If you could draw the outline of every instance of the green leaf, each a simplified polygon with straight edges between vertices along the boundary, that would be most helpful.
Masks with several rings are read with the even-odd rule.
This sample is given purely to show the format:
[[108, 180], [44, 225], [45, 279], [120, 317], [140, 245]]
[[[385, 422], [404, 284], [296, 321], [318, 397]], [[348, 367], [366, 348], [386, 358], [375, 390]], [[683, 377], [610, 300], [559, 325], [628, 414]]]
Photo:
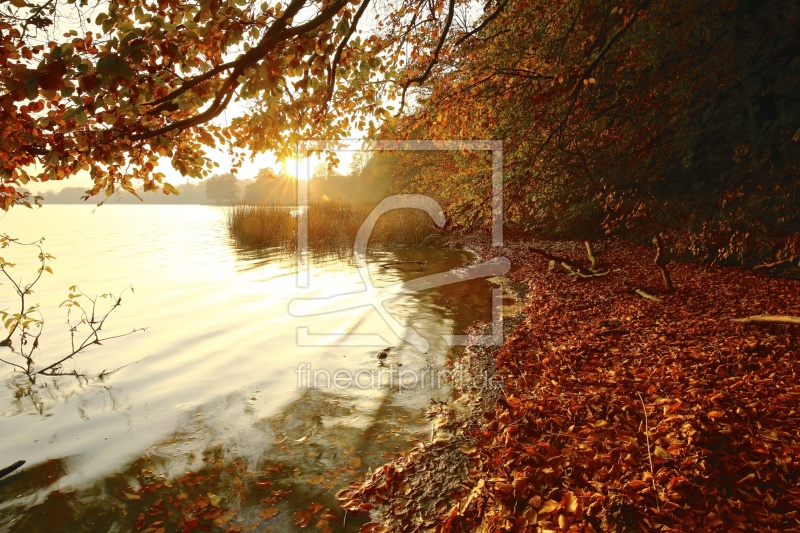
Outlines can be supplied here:
[[34, 75], [36, 71], [27, 71], [32, 75], [24, 80], [23, 84], [27, 99], [31, 100], [35, 99], [38, 95], [38, 77]]
[[134, 73], [133, 69], [118, 55], [112, 54], [113, 55], [104, 56], [97, 62], [96, 69], [99, 73], [114, 77], [112, 78], [120, 77], [126, 80], [131, 80]]

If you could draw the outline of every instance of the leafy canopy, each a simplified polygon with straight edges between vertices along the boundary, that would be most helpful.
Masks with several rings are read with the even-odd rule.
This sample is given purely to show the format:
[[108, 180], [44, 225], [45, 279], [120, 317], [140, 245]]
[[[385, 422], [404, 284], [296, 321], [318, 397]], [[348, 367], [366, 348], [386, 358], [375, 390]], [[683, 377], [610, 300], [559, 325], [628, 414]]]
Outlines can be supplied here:
[[[510, 0], [498, 18], [475, 35], [469, 47], [452, 48], [434, 70], [414, 113], [382, 133], [388, 138], [503, 139], [506, 220], [548, 236], [591, 238], [612, 234], [650, 238], [657, 231], [673, 231], [691, 255], [711, 254], [725, 259], [736, 248], [746, 255], [769, 253], [773, 247], [800, 245], [800, 38], [800, 5], [792, 2], [735, 0], [731, 2], [626, 0], [556, 0], [551, 2]], [[457, 222], [469, 226], [490, 221], [486, 189], [491, 170], [487, 159], [476, 154], [452, 154], [449, 161], [427, 164], [428, 154], [407, 154], [404, 159], [416, 161], [415, 187], [422, 191], [438, 191]]]
[[[465, 0], [387, 0], [291, 0], [287, 2], [239, 0], [130, 0], [93, 3], [88, 0], [8, 0], [0, 6], [0, 208], [28, 202], [22, 187], [30, 181], [62, 180], [85, 170], [95, 183], [89, 195], [123, 189], [134, 194], [134, 184], [140, 182], [146, 191], [176, 192], [155, 169], [160, 158], [165, 156], [183, 176], [206, 177], [215, 165], [205, 150], [212, 146], [226, 146], [238, 162], [246, 150], [270, 150], [285, 158], [298, 140], [305, 138], [339, 139], [351, 135], [354, 128], [369, 132], [376, 127], [375, 121], [390, 118], [391, 108], [382, 104], [397, 98], [411, 84], [425, 80], [448, 35], [465, 36], [482, 26], [495, 9], [493, 1], [478, 7]], [[428, 58], [420, 66], [405, 57]]]

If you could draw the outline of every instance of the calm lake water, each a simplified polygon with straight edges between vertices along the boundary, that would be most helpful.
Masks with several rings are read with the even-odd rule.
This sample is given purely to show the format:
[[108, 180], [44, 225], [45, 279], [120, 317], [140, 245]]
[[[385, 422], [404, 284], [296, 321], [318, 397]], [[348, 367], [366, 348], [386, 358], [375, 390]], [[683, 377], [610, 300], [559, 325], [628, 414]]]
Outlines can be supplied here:
[[[0, 468], [19, 460], [27, 461], [23, 471], [0, 482], [0, 531], [288, 531], [302, 528], [326, 531], [356, 531], [365, 519], [346, 517], [336, 506], [335, 493], [368, 469], [430, 435], [425, 413], [432, 400], [448, 400], [451, 390], [440, 379], [452, 353], [441, 335], [465, 333], [469, 323], [491, 320], [491, 283], [481, 278], [405, 295], [402, 282], [469, 263], [470, 254], [456, 250], [408, 249], [373, 252], [370, 257], [371, 283], [395, 295], [385, 307], [403, 325], [413, 327], [431, 346], [424, 352], [402, 341], [370, 305], [341, 310], [322, 298], [365, 290], [365, 285], [353, 263], [337, 259], [312, 262], [309, 287], [298, 287], [294, 258], [237, 247], [226, 231], [224, 209], [206, 206], [49, 205], [33, 211], [20, 208], [0, 217], [0, 231], [28, 242], [46, 236], [43, 249], [57, 258], [30, 298], [39, 303], [46, 323], [36, 360], [41, 368], [68, 352], [69, 340], [65, 308], [58, 308], [74, 283], [89, 295], [123, 292], [122, 306], [108, 319], [105, 335], [120, 335], [139, 327], [147, 330], [90, 348], [64, 367], [86, 373], [87, 378], [43, 378], [34, 387], [8, 366], [0, 364]], [[0, 252], [2, 256], [19, 260], [14, 275], [24, 281], [32, 277], [35, 251]], [[427, 261], [424, 273], [380, 268], [380, 263], [399, 260]], [[0, 285], [0, 309], [18, 306], [9, 284]], [[310, 316], [292, 316], [288, 309], [293, 299], [303, 299], [294, 305]], [[14, 360], [16, 353], [4, 346], [0, 358]], [[383, 360], [377, 354], [387, 346], [392, 347]], [[343, 333], [358, 333], [363, 337], [342, 338]]]

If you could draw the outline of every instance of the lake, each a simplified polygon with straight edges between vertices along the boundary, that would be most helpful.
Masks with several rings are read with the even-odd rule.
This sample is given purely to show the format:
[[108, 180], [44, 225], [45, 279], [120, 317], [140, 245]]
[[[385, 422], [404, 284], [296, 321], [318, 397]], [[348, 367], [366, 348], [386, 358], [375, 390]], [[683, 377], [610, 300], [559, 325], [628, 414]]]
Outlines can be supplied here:
[[[386, 289], [386, 312], [404, 327], [412, 327], [430, 346], [422, 351], [402, 340], [368, 301], [357, 296], [337, 300], [331, 296], [365, 291], [367, 285], [351, 261], [334, 258], [311, 261], [308, 287], [299, 287], [294, 257], [236, 246], [225, 225], [225, 209], [210, 206], [50, 205], [35, 210], [17, 208], [0, 217], [0, 231], [27, 242], [44, 236], [43, 250], [57, 257], [28, 300], [39, 304], [46, 323], [36, 358], [40, 369], [68, 352], [70, 340], [65, 308], [59, 306], [73, 284], [89, 295], [122, 294], [122, 304], [109, 318], [102, 331], [110, 337], [146, 327], [143, 331], [95, 345], [65, 364], [64, 370], [84, 372], [86, 377], [39, 378], [35, 387], [8, 365], [0, 365], [0, 467], [25, 459], [23, 471], [0, 481], [0, 531], [8, 531], [246, 531], [287, 531], [304, 527], [324, 531], [357, 531], [366, 519], [344, 515], [336, 505], [334, 494], [368, 470], [430, 435], [426, 411], [433, 401], [447, 401], [452, 394], [446, 378], [449, 359], [455, 355], [441, 335], [463, 334], [474, 321], [491, 321], [492, 282], [482, 278], [407, 294], [404, 283], [419, 277], [460, 267], [474, 260], [469, 251], [416, 248], [372, 251], [369, 256], [370, 284]], [[0, 255], [16, 258], [15, 279], [30, 280], [35, 273], [35, 250], [1, 250]], [[380, 267], [390, 261], [426, 261], [423, 273]], [[18, 304], [9, 284], [0, 285], [0, 309], [16, 309]], [[14, 362], [15, 352], [0, 346], [0, 358]]]

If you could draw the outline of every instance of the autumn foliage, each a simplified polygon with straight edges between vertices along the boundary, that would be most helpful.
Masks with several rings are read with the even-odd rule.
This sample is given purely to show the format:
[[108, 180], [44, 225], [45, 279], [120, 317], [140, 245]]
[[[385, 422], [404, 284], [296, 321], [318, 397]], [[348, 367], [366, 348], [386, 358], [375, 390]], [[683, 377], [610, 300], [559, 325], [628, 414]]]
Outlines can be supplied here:
[[[506, 384], [499, 400], [480, 417], [459, 431], [457, 440], [429, 448], [435, 455], [455, 446], [468, 456], [470, 467], [458, 490], [440, 495], [450, 504], [436, 513], [403, 502], [420, 461], [411, 456], [377, 472], [360, 487], [345, 494], [352, 510], [386, 507], [412, 531], [417, 523], [438, 531], [669, 531], [798, 530], [800, 501], [797, 436], [800, 426], [797, 355], [800, 341], [796, 325], [753, 326], [734, 323], [729, 319], [758, 313], [800, 314], [800, 282], [773, 279], [734, 268], [701, 268], [694, 264], [674, 265], [672, 273], [679, 292], [661, 295], [660, 304], [643, 299], [621, 288], [623, 275], [638, 286], [658, 285], [659, 272], [646, 258], [651, 251], [614, 241], [601, 255], [601, 261], [623, 271], [591, 281], [577, 281], [547, 267], [547, 261], [529, 252], [527, 244], [516, 244], [501, 250], [517, 266], [511, 277], [526, 287], [525, 309], [497, 355], [497, 371]], [[540, 244], [579, 262], [582, 250], [579, 243]], [[499, 253], [485, 247], [484, 254]]]
[[[671, 235], [673, 251], [691, 257], [753, 265], [761, 259], [795, 256], [800, 214], [797, 194], [800, 172], [800, 65], [797, 27], [800, 22], [799, 6], [784, 2], [621, 2], [561, 0], [554, 2], [509, 2], [497, 19], [462, 47], [450, 48], [413, 111], [397, 128], [385, 130], [386, 137], [503, 139], [505, 219], [544, 237], [599, 238], [614, 234], [647, 242], [659, 231]], [[438, 190], [457, 222], [468, 227], [489, 221], [475, 216], [484, 201], [488, 169], [480, 158], [463, 154], [446, 164], [417, 173], [416, 186], [420, 191]]]
[[[291, 0], [285, 3], [206, 0], [197, 3], [163, 0], [153, 3], [115, 0], [90, 7], [84, 2], [30, 2], [11, 0], [0, 7], [0, 209], [28, 201], [23, 188], [30, 181], [63, 180], [84, 171], [94, 180], [89, 196], [122, 189], [136, 195], [134, 185], [144, 185], [144, 189], [175, 193], [157, 167], [161, 157], [185, 177], [209, 176], [216, 163], [207, 156], [209, 147], [226, 147], [234, 160], [240, 163], [246, 151], [271, 151], [282, 158], [292, 153], [298, 140], [313, 138], [338, 139], [351, 135], [354, 128], [369, 132], [390, 115], [389, 105], [400, 87], [411, 82], [417, 71], [407, 68], [404, 55], [410, 47], [415, 55], [425, 55], [434, 34], [447, 33], [455, 2], [443, 11], [441, 2], [403, 1], [384, 9], [369, 0]], [[484, 17], [477, 12], [477, 20], [463, 21], [467, 28]]]
[[[680, 2], [573, 0], [546, 2], [495, 0], [476, 6], [466, 0], [404, 1], [387, 4], [341, 0], [244, 3], [210, 0], [194, 4], [163, 0], [154, 5], [114, 1], [91, 13], [79, 2], [37, 4], [13, 0], [0, 7], [0, 151], [2, 162], [1, 208], [27, 201], [22, 187], [29, 181], [63, 180], [84, 171], [95, 181], [88, 195], [135, 189], [174, 191], [157, 167], [162, 158], [185, 176], [206, 177], [216, 164], [207, 155], [208, 147], [225, 146], [237, 162], [250, 150], [289, 155], [300, 139], [343, 139], [357, 130], [387, 138], [444, 139], [496, 139], [504, 141], [505, 219], [540, 235], [591, 238], [614, 235], [649, 241], [657, 231], [671, 236], [674, 250], [688, 257], [753, 264], [797, 256], [800, 117], [799, 6], [785, 1]], [[470, 228], [488, 223], [482, 214], [487, 170], [481, 158], [456, 156], [452, 162], [418, 173], [410, 188], [439, 194], [457, 224]], [[65, 12], [87, 22], [78, 29], [62, 23]]]

